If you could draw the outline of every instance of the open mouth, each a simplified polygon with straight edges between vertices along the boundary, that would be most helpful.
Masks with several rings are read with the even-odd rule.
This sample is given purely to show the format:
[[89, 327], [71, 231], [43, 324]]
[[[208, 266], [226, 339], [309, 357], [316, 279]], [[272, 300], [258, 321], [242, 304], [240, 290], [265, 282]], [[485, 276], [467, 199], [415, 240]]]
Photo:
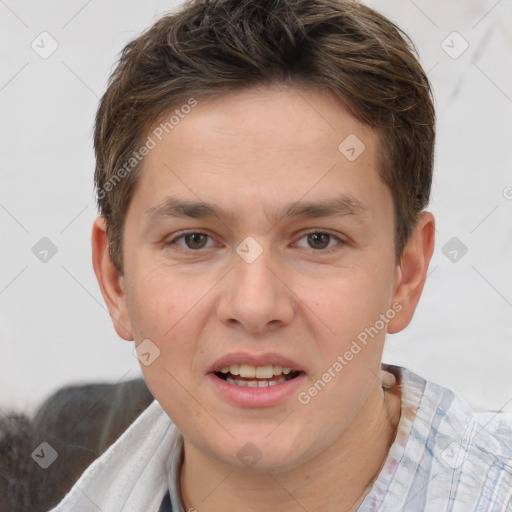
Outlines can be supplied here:
[[293, 369], [276, 365], [256, 366], [245, 364], [235, 364], [224, 367], [219, 371], [213, 372], [217, 377], [223, 380], [227, 383], [235, 386], [256, 388], [260, 388], [278, 385], [293, 379], [303, 372], [291, 370]]

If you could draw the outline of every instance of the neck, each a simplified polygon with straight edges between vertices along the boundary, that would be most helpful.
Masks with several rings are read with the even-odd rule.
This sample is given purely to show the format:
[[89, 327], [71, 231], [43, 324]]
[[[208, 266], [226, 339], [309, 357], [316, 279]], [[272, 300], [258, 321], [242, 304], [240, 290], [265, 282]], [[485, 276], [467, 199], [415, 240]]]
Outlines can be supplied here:
[[329, 448], [306, 463], [285, 473], [243, 471], [222, 464], [199, 451], [185, 440], [185, 458], [181, 473], [181, 489], [185, 510], [197, 510], [201, 512], [217, 512], [225, 509], [227, 504], [232, 508], [249, 512], [278, 511], [295, 512], [329, 510], [349, 512], [357, 509], [381, 470], [390, 447], [394, 440], [400, 416], [401, 401], [398, 386], [384, 392], [380, 386], [372, 392], [351, 425]]

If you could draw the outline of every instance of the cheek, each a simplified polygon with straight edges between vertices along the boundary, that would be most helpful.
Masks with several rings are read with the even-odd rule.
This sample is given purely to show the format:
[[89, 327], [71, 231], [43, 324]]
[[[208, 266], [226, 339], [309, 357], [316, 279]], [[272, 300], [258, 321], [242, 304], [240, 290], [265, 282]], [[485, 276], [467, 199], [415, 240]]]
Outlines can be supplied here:
[[167, 339], [172, 338], [174, 333], [191, 324], [186, 320], [208, 289], [197, 282], [191, 283], [170, 270], [165, 269], [143, 274], [139, 272], [129, 288], [127, 295], [130, 318], [134, 324], [134, 330], [137, 334], [136, 339], [152, 338], [167, 343]]
[[143, 274], [139, 272], [127, 290], [127, 299], [136, 345], [148, 340], [156, 345], [159, 352], [158, 358], [149, 366], [141, 365], [145, 376], [151, 380], [157, 378], [166, 382], [165, 387], [168, 387], [169, 374], [181, 381], [190, 381], [197, 350], [197, 342], [207, 317], [204, 310], [205, 296], [212, 287], [203, 280], [191, 280], [178, 275], [169, 268]]
[[[152, 394], [174, 421], [178, 420], [178, 428], [188, 429], [187, 424], [198, 414], [190, 395], [195, 396], [197, 384], [192, 367], [197, 350], [197, 340], [201, 326], [197, 316], [198, 308], [194, 307], [200, 299], [193, 286], [189, 289], [175, 276], [171, 279], [169, 270], [140, 275], [133, 281], [129, 291], [129, 299], [130, 314], [134, 328], [136, 344], [141, 346], [149, 340], [158, 354], [150, 364], [144, 364], [144, 360], [139, 356], [141, 368], [146, 382]], [[192, 317], [197, 321], [191, 322]]]
[[330, 276], [325, 276], [321, 279], [315, 278], [309, 280], [300, 290], [297, 294], [304, 306], [303, 311], [304, 316], [309, 317], [318, 327], [317, 335], [330, 335], [340, 339], [346, 339], [356, 336], [364, 328], [374, 324], [380, 314], [385, 312], [389, 306], [389, 302], [392, 292], [391, 277], [384, 279], [382, 274], [376, 269], [372, 272], [360, 266], [352, 266], [340, 269]]
[[[153, 395], [161, 402], [162, 397], [170, 393], [176, 394], [178, 382], [183, 382], [184, 373], [190, 370], [190, 359], [194, 350], [194, 334], [187, 331], [187, 313], [192, 309], [179, 286], [171, 286], [170, 280], [160, 273], [154, 273], [143, 276], [139, 274], [132, 282], [127, 294], [127, 299], [133, 331], [141, 368], [145, 379]], [[150, 363], [146, 365], [147, 361], [142, 354], [146, 352], [146, 347], [151, 354]]]

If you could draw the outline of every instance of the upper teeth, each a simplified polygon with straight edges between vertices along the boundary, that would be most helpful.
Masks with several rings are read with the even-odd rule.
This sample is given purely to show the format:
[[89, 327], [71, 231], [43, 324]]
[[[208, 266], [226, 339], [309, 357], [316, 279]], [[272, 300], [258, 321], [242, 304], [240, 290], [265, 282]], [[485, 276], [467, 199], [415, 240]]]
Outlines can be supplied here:
[[245, 378], [271, 378], [283, 374], [287, 375], [291, 372], [291, 368], [284, 368], [281, 366], [276, 365], [256, 366], [245, 364], [235, 364], [221, 368], [221, 372], [225, 374], [229, 372], [233, 375], [238, 375]]

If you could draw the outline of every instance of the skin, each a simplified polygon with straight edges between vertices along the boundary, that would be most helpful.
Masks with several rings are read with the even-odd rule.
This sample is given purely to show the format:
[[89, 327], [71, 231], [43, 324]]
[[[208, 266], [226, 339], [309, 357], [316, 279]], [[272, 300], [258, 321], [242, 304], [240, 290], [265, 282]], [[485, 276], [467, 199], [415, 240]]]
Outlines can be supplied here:
[[[185, 505], [203, 512], [223, 510], [228, 502], [231, 508], [249, 511], [352, 510], [360, 503], [382, 466], [400, 419], [400, 390], [382, 391], [379, 369], [386, 332], [400, 332], [410, 321], [420, 297], [434, 245], [434, 217], [423, 212], [398, 264], [394, 252], [394, 220], [392, 195], [377, 173], [377, 134], [350, 115], [329, 93], [288, 87], [255, 88], [214, 98], [198, 98], [198, 105], [144, 160], [140, 180], [127, 211], [123, 243], [124, 275], [117, 274], [108, 253], [104, 219], [98, 217], [92, 230], [93, 262], [98, 281], [118, 334], [126, 340], [151, 340], [162, 353], [150, 366], [141, 365], [150, 390], [185, 437], [185, 458], [181, 473], [181, 489]], [[223, 355], [239, 351], [251, 354], [277, 353], [298, 362], [306, 374], [299, 391], [307, 391], [366, 328], [372, 326], [395, 302], [402, 309], [306, 406], [298, 402], [296, 393], [272, 407], [240, 407], [229, 403], [215, 391], [206, 375], [210, 365]], [[362, 204], [362, 210], [331, 217], [307, 218], [282, 218], [283, 206], [298, 201], [324, 201], [342, 195]], [[178, 198], [213, 203], [230, 213], [206, 218], [181, 218], [149, 215], [171, 195]], [[349, 134], [355, 134], [367, 147], [352, 163], [337, 148]], [[250, 235], [264, 251], [250, 264], [236, 253], [237, 246]], [[236, 454], [248, 441], [256, 447], [261, 457], [254, 467], [246, 467]], [[174, 239], [186, 230], [210, 236], [196, 240]], [[310, 231], [331, 234], [324, 245], [307, 236]]]

